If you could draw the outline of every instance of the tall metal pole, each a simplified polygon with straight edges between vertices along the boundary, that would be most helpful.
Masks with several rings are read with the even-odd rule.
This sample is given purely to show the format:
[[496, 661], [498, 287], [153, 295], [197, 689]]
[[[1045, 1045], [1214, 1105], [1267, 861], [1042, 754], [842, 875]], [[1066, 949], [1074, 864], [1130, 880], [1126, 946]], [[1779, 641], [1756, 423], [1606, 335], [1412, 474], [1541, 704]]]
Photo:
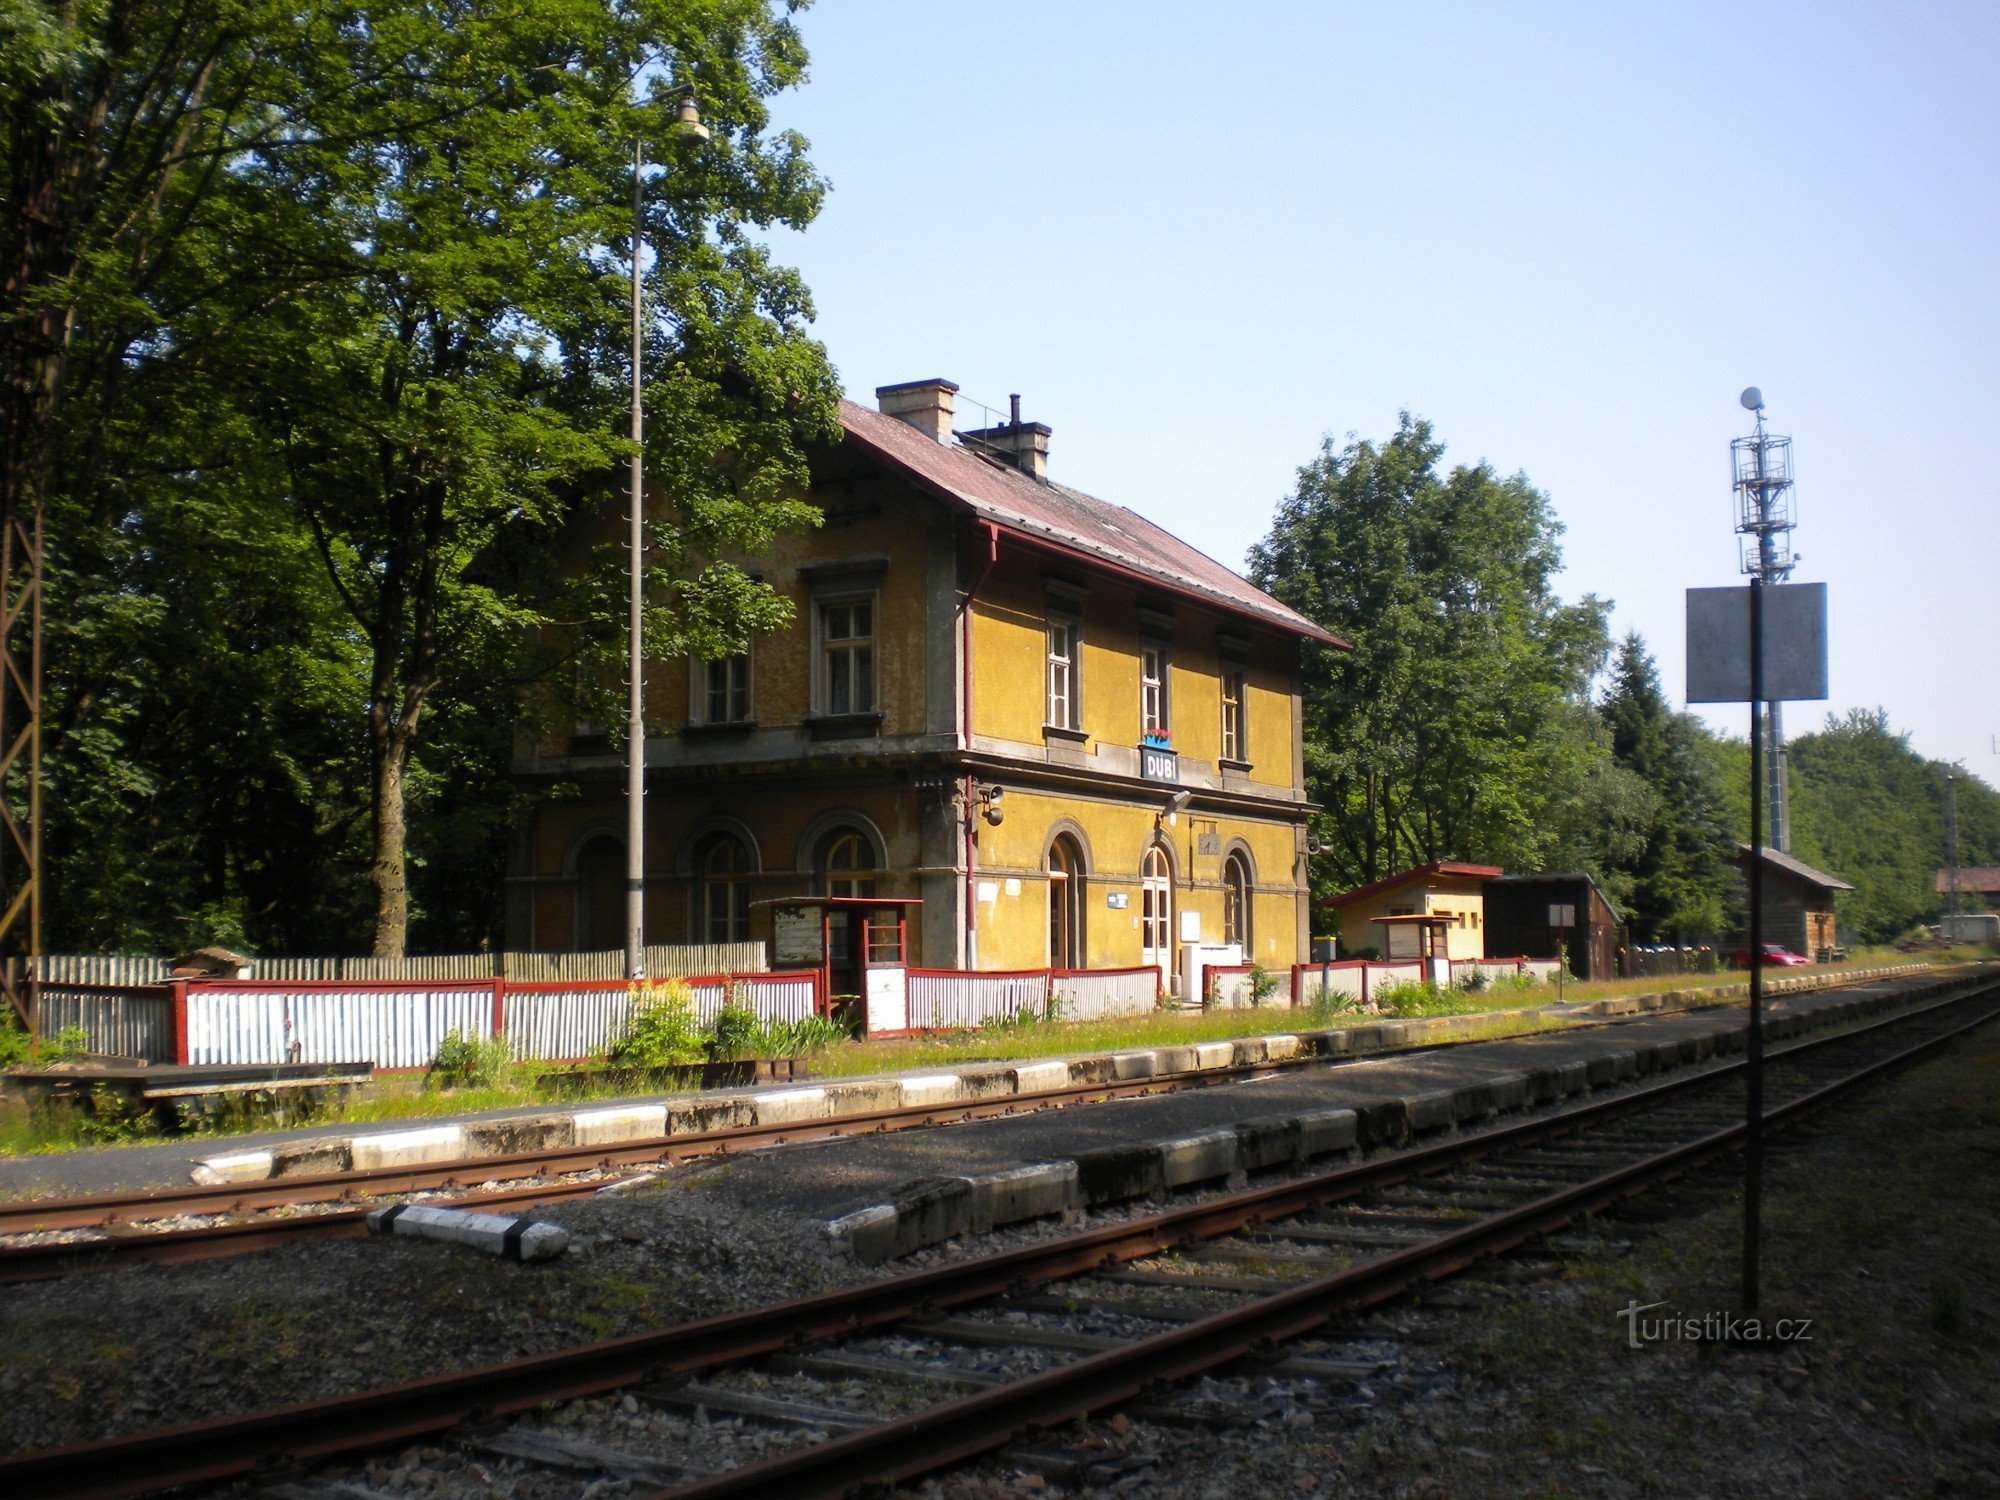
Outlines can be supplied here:
[[641, 275], [643, 142], [635, 138], [633, 162], [631, 276], [632, 366], [630, 427], [632, 440], [629, 534], [627, 770], [627, 869], [625, 967], [628, 980], [644, 980], [645, 770], [643, 584], [644, 558], [643, 361], [643, 300]]
[[1742, 1295], [1744, 1313], [1755, 1314], [1759, 1304], [1759, 1249], [1761, 1204], [1763, 1081], [1762, 991], [1763, 965], [1763, 875], [1761, 714], [1763, 695], [1763, 578], [1754, 575], [1749, 582], [1751, 745], [1750, 809], [1751, 837], [1749, 881], [1749, 1009], [1746, 1045], [1746, 1112]]
[[1955, 787], [1957, 769], [1955, 765], [1945, 768], [1945, 805], [1948, 905], [1951, 931], [1947, 940], [1958, 941], [1958, 924], [1956, 920], [1961, 914], [1960, 885], [1960, 859]]
[[[1782, 853], [1791, 852], [1786, 759], [1780, 703], [1774, 702], [1764, 705], [1768, 752], [1766, 767], [1769, 785], [1770, 846]], [[1790, 571], [1790, 564], [1781, 565], [1777, 559], [1771, 510], [1773, 497], [1765, 462], [1765, 434], [1763, 410], [1757, 409], [1755, 433], [1756, 497], [1759, 510], [1758, 551], [1758, 576], [1767, 584], [1779, 584]]]

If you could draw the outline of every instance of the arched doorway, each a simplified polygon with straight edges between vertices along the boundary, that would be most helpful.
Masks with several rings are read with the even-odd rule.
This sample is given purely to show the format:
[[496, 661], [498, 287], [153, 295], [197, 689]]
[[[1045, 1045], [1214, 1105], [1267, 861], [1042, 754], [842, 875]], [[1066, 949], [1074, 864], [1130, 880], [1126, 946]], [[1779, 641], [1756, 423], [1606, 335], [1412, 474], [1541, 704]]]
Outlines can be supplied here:
[[1172, 878], [1170, 865], [1164, 849], [1155, 844], [1148, 847], [1141, 860], [1141, 895], [1142, 964], [1159, 967], [1170, 989], [1173, 977], [1172, 928]]
[[623, 948], [625, 940], [625, 912], [626, 856], [623, 841], [610, 835], [598, 835], [586, 840], [575, 856], [575, 946], [578, 951], [603, 951]]
[[1051, 842], [1048, 857], [1049, 896], [1049, 962], [1052, 967], [1062, 969], [1083, 968], [1087, 963], [1085, 921], [1084, 862], [1081, 850], [1074, 838], [1065, 832]]
[[1241, 851], [1231, 852], [1225, 862], [1223, 874], [1224, 896], [1224, 942], [1239, 945], [1246, 962], [1250, 959], [1252, 941], [1250, 892], [1252, 884], [1247, 861]]

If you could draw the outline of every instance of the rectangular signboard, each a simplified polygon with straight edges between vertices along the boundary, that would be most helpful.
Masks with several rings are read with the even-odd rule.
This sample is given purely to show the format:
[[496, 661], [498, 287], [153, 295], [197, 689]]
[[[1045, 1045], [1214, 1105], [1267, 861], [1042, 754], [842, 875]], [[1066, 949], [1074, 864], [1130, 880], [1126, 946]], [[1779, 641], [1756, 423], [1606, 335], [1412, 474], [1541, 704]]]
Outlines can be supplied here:
[[[1763, 586], [1763, 701], [1808, 701], [1828, 698], [1826, 584], [1816, 583]], [[1687, 590], [1687, 703], [1750, 702], [1750, 586]]]
[[817, 964], [823, 959], [821, 912], [817, 907], [780, 907], [774, 909], [773, 934], [773, 962], [780, 965]]

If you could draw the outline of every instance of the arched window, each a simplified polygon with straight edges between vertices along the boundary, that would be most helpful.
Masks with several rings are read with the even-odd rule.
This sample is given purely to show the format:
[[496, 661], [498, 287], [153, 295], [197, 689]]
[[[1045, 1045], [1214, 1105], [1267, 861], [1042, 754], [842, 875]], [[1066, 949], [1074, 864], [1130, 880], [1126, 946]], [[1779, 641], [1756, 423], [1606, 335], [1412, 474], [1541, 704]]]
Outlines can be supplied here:
[[1086, 903], [1083, 887], [1084, 866], [1082, 853], [1075, 839], [1068, 834], [1060, 834], [1051, 843], [1048, 858], [1049, 894], [1049, 964], [1057, 969], [1080, 968], [1086, 965], [1085, 922]]
[[876, 894], [873, 872], [876, 867], [873, 845], [864, 834], [855, 829], [836, 829], [822, 840], [816, 865], [819, 887], [824, 894], [835, 896], [869, 897]]
[[575, 944], [577, 951], [596, 952], [623, 948], [625, 940], [625, 848], [621, 840], [609, 835], [597, 835], [584, 842], [575, 858]]
[[698, 865], [697, 904], [697, 928], [702, 942], [714, 944], [743, 942], [748, 940], [751, 860], [741, 840], [727, 832], [714, 835], [701, 848]]
[[1148, 847], [1141, 860], [1141, 895], [1142, 964], [1158, 966], [1171, 977], [1173, 962], [1171, 947], [1172, 905], [1172, 883], [1171, 870], [1164, 850], [1157, 844]]
[[1247, 960], [1251, 946], [1251, 907], [1250, 896], [1251, 882], [1247, 863], [1241, 852], [1232, 852], [1225, 862], [1223, 874], [1224, 894], [1224, 943], [1239, 944]]

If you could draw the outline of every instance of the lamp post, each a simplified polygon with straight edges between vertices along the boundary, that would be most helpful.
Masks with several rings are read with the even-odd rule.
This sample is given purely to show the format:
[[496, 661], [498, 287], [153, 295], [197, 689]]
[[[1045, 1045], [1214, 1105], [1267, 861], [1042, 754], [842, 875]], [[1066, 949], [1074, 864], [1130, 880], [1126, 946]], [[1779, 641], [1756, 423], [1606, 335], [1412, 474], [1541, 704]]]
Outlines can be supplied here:
[[[631, 282], [632, 365], [628, 609], [628, 708], [626, 732], [627, 772], [627, 880], [625, 966], [628, 980], [644, 980], [645, 768], [643, 586], [644, 558], [643, 370], [642, 211], [644, 141], [635, 137], [633, 156]], [[678, 115], [669, 133], [670, 145], [686, 148], [705, 142], [710, 134], [701, 122], [692, 85], [681, 89]]]

